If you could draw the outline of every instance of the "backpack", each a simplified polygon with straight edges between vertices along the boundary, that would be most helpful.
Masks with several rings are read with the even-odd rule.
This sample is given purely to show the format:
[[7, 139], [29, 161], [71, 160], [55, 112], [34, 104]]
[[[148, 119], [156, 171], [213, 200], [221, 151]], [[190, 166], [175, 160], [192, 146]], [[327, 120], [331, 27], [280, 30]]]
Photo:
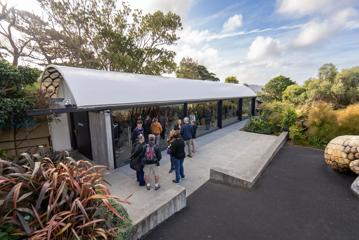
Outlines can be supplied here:
[[157, 161], [156, 156], [155, 150], [155, 146], [151, 146], [148, 144], [146, 145], [145, 160], [148, 161]]

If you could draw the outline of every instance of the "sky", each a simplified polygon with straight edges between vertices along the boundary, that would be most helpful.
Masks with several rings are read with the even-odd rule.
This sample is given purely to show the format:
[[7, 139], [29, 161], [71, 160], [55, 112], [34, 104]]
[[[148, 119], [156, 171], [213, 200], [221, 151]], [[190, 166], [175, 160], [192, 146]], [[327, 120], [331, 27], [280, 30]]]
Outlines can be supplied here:
[[[359, 65], [359, 0], [226, 0], [128, 0], [127, 2], [134, 8], [142, 9], [146, 13], [158, 10], [175, 12], [181, 16], [184, 29], [178, 33], [180, 38], [176, 45], [170, 48], [176, 51], [176, 60], [177, 64], [184, 57], [191, 57], [212, 71], [222, 80], [228, 75], [235, 75], [241, 83], [258, 84], [262, 85], [277, 75], [285, 75], [300, 84], [309, 78], [317, 76], [318, 68], [324, 63], [334, 63], [340, 69]], [[36, 0], [10, 0], [11, 4], [23, 9], [37, 12], [42, 10], [36, 4]]]

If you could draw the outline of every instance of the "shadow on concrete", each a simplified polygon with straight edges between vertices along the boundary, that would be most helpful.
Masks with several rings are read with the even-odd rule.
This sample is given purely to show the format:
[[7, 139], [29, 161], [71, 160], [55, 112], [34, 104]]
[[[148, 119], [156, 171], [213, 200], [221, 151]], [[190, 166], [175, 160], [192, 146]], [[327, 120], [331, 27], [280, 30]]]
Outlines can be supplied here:
[[193, 193], [187, 200], [188, 207], [170, 218], [145, 237], [146, 240], [173, 239], [246, 239], [250, 240], [263, 239], [301, 239], [326, 240], [333, 239], [358, 240], [359, 236], [358, 226], [359, 200], [351, 193], [350, 186], [356, 176], [338, 174], [324, 164], [323, 151], [286, 145], [276, 156], [273, 161], [252, 189], [233, 188], [228, 186], [209, 182]]

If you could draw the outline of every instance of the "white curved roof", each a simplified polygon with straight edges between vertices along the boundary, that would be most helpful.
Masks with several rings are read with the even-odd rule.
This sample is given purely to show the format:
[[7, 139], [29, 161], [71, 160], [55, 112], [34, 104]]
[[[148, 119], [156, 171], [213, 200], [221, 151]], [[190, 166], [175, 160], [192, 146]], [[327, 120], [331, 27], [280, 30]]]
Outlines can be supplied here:
[[255, 97], [256, 95], [251, 89], [243, 85], [237, 84], [229, 84], [218, 82], [183, 79], [159, 76], [125, 73], [63, 66], [53, 65], [49, 65], [45, 70], [42, 76], [42, 82], [49, 80], [49, 76], [53, 76], [50, 81], [56, 81], [59, 86], [57, 97], [71, 98], [72, 104], [76, 104], [77, 108], [89, 108], [109, 106], [124, 106], [144, 104], [152, 104], [199, 101], [248, 97]]

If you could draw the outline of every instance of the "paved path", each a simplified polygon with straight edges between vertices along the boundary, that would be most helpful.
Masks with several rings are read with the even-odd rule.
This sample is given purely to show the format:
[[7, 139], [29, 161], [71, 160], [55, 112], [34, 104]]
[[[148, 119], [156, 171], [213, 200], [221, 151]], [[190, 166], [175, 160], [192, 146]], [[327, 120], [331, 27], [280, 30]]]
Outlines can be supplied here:
[[227, 186], [208, 182], [187, 199], [187, 207], [169, 219], [151, 232], [145, 239], [152, 240], [170, 239], [174, 240], [179, 239], [198, 240], [202, 239], [235, 240], [276, 240], [280, 239], [307, 240], [352, 240], [359, 240], [359, 200], [351, 193], [350, 186], [356, 176], [338, 174], [324, 164], [323, 151], [286, 145], [276, 156], [256, 184], [252, 189], [234, 188]]
[[[122, 197], [132, 196], [129, 200], [132, 204], [124, 206], [135, 224], [148, 214], [165, 203], [169, 199], [185, 188], [188, 196], [209, 180], [210, 167], [236, 167], [238, 171], [243, 172], [244, 175], [257, 174], [258, 162], [262, 162], [262, 156], [278, 137], [275, 136], [263, 135], [239, 131], [244, 125], [245, 121], [226, 127], [196, 139], [197, 151], [193, 158], [186, 158], [184, 164], [186, 179], [179, 184], [171, 183], [174, 178], [174, 174], [169, 174], [170, 163], [169, 156], [163, 151], [163, 160], [161, 160], [161, 168], [160, 175], [161, 188], [158, 192], [153, 190], [148, 191], [144, 188], [137, 187], [135, 177], [135, 172], [130, 169], [128, 165], [112, 171], [106, 178], [111, 184], [111, 193]], [[235, 165], [232, 164], [235, 160]]]

